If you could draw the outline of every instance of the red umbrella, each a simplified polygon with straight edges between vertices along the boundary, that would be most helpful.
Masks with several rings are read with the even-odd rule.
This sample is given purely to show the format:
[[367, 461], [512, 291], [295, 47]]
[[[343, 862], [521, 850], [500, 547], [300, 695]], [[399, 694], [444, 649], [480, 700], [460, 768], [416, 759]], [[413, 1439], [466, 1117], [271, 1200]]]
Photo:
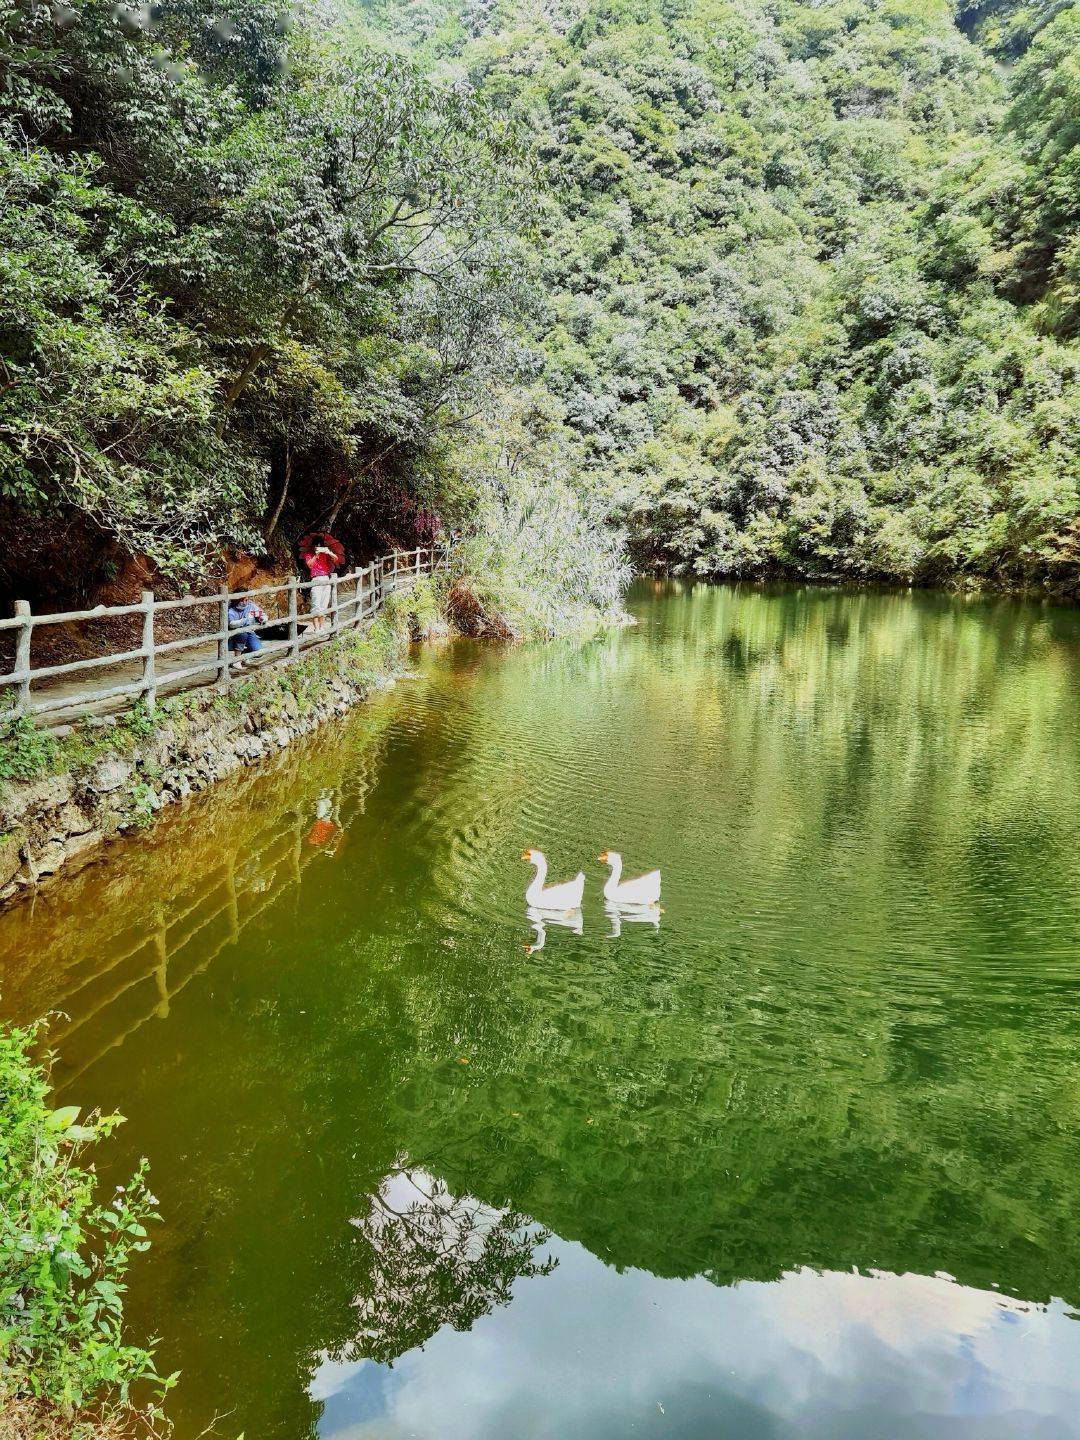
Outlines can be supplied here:
[[326, 532], [312, 532], [299, 541], [299, 549], [302, 556], [306, 557], [314, 553], [318, 546], [323, 546], [331, 551], [338, 566], [344, 564], [345, 558], [345, 552], [343, 546], [336, 539]]

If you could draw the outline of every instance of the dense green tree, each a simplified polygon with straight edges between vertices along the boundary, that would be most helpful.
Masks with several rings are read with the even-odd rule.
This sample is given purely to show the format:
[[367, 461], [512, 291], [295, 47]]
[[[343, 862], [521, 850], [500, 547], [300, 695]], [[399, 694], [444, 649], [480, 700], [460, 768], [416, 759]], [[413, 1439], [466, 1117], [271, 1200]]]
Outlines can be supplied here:
[[[16, 539], [2, 567], [26, 594], [43, 521], [84, 542], [82, 558], [146, 552], [157, 565], [192, 570], [227, 544], [281, 547], [314, 523], [334, 523], [358, 552], [408, 536], [409, 517], [431, 508], [478, 531], [490, 571], [524, 593], [538, 552], [591, 553], [589, 572], [616, 576], [622, 525], [640, 563], [713, 577], [769, 571], [932, 582], [960, 577], [1075, 591], [1080, 573], [1076, 332], [1080, 329], [1077, 12], [1071, 4], [991, 0], [954, 11], [941, 0], [538, 0], [524, 7], [497, 0], [336, 1], [349, 59], [321, 12], [285, 17], [270, 0], [239, 0], [220, 15], [206, 0], [165, 0], [152, 7], [0, 1], [0, 517]], [[584, 581], [586, 605], [610, 608], [610, 586]], [[545, 596], [545, 626], [565, 619]]]
[[[544, 377], [581, 452], [580, 487], [604, 490], [620, 503], [641, 560], [709, 576], [787, 569], [806, 574], [936, 580], [967, 574], [1001, 583], [1076, 586], [1080, 568], [1077, 478], [1077, 195], [1077, 14], [1071, 6], [990, 5], [955, 13], [939, 0], [828, 0], [596, 0], [516, 6], [427, 0], [363, 9], [364, 27], [473, 85], [484, 101], [527, 127], [552, 183], [539, 250], [546, 312], [536, 331]], [[1004, 78], [989, 55], [1016, 60]]]
[[10, 43], [0, 70], [0, 377], [0, 496], [12, 524], [36, 509], [168, 566], [191, 568], [226, 541], [255, 545], [259, 531], [298, 530], [331, 514], [344, 525], [359, 481], [376, 465], [421, 485], [444, 434], [511, 366], [512, 327], [523, 292], [515, 238], [527, 211], [528, 191], [511, 135], [462, 91], [430, 83], [413, 67], [374, 53], [345, 65], [321, 48], [313, 25], [288, 27], [274, 4], [243, 0], [223, 18], [203, 0], [170, 0], [149, 10], [84, 0], [72, 9], [4, 0], [0, 21]]

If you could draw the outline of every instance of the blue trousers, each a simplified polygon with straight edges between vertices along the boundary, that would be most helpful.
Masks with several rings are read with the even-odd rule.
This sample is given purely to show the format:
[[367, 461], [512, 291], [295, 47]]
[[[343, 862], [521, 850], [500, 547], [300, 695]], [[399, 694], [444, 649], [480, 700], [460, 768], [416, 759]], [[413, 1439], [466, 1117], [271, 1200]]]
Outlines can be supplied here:
[[227, 647], [232, 651], [255, 652], [261, 649], [262, 645], [261, 638], [255, 633], [251, 631], [243, 631], [230, 635]]

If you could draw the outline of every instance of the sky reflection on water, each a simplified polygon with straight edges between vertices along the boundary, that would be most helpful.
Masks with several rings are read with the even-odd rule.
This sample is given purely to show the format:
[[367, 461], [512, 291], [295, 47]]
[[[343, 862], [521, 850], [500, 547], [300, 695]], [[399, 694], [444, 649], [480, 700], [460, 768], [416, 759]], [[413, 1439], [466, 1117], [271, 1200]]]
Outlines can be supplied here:
[[1059, 1302], [1036, 1307], [937, 1277], [794, 1272], [773, 1283], [745, 1282], [722, 1289], [704, 1279], [662, 1280], [638, 1269], [621, 1273], [595, 1259], [580, 1245], [555, 1242], [549, 1249], [560, 1261], [553, 1275], [518, 1283], [512, 1303], [483, 1317], [468, 1335], [445, 1329], [392, 1366], [323, 1361], [309, 1391], [324, 1407], [318, 1434], [325, 1440], [500, 1440], [510, 1436], [541, 1440], [611, 1440], [628, 1435], [685, 1440], [721, 1436], [739, 1440], [848, 1440], [880, 1435], [883, 1440], [1037, 1440], [1058, 1440], [1080, 1434], [1080, 1330]]

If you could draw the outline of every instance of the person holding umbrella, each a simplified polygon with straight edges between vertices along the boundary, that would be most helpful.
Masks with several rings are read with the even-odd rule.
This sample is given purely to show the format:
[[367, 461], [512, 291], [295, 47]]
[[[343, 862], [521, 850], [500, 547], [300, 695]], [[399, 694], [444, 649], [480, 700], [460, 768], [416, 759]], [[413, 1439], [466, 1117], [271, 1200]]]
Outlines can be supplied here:
[[330, 606], [332, 590], [331, 574], [345, 561], [344, 549], [338, 541], [326, 532], [313, 532], [300, 540], [299, 547], [300, 554], [311, 576], [310, 609], [313, 630], [320, 631], [324, 627], [326, 613]]

